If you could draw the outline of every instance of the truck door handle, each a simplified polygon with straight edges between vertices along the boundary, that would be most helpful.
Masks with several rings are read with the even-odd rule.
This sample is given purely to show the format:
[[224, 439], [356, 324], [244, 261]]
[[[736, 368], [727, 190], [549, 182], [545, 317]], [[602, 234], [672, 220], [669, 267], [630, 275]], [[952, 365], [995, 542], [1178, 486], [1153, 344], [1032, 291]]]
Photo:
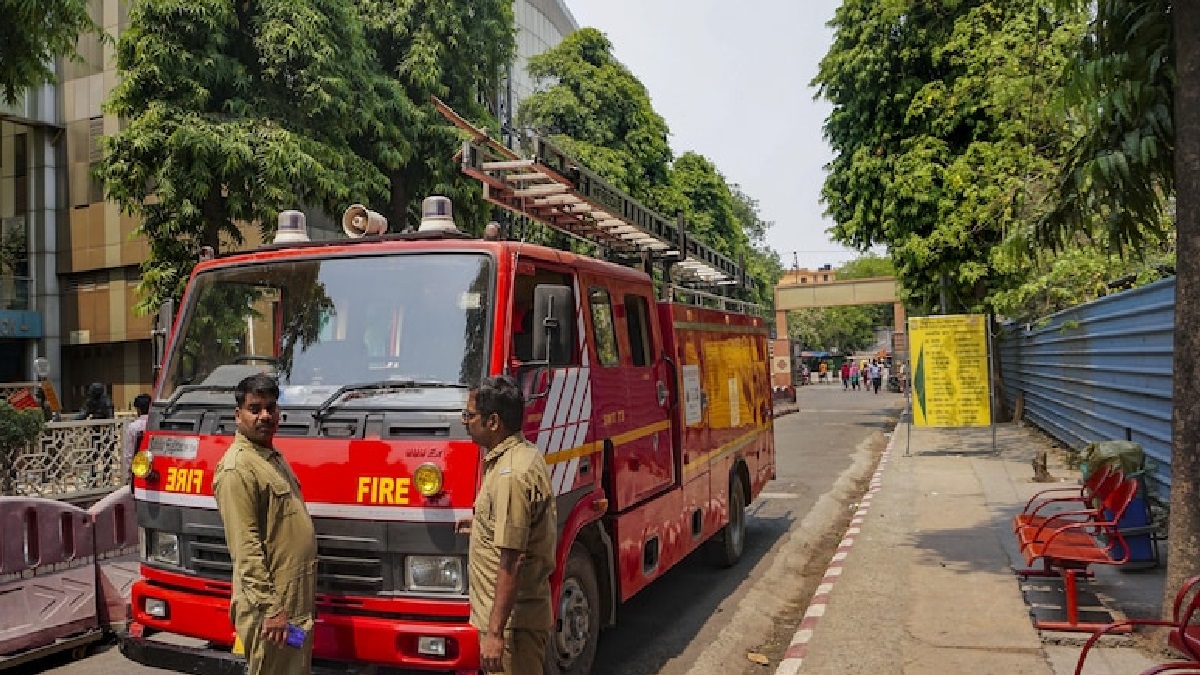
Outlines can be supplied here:
[[669, 393], [668, 386], [661, 380], [657, 382], [657, 398], [659, 406], [665, 405], [668, 399]]

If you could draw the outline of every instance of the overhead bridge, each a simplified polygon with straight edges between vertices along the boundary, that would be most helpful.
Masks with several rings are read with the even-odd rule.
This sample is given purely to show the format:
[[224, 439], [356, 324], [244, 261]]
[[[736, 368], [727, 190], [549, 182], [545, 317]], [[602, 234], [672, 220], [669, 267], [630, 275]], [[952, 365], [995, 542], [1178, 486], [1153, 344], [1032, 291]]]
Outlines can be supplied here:
[[895, 303], [899, 301], [895, 277], [870, 278], [807, 284], [781, 284], [775, 287], [776, 311], [785, 311], [799, 309], [838, 306]]
[[789, 341], [787, 337], [787, 312], [793, 310], [828, 307], [879, 304], [891, 303], [894, 309], [894, 334], [892, 348], [893, 356], [899, 360], [908, 360], [905, 312], [899, 296], [898, 284], [894, 277], [874, 277], [870, 278], [812, 283], [782, 282], [775, 287], [776, 330], [779, 337], [773, 343], [772, 376], [773, 387], [786, 387], [792, 384], [792, 359], [781, 356], [789, 353]]

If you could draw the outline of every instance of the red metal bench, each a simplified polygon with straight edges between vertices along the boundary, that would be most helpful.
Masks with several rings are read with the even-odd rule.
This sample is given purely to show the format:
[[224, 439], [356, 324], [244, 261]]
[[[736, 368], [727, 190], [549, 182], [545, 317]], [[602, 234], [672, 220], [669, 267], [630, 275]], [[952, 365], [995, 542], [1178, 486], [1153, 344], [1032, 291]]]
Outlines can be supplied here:
[[[1051, 488], [1039, 492], [1029, 499], [1022, 511], [1013, 518], [1013, 533], [1028, 525], [1040, 525], [1056, 511], [1050, 508], [1059, 509], [1071, 505], [1087, 508], [1093, 507], [1096, 501], [1102, 499], [1104, 494], [1113, 489], [1125, 479], [1122, 471], [1112, 469], [1107, 463], [1095, 470], [1085, 481], [1082, 486], [1074, 487]], [[1065, 496], [1053, 496], [1061, 494]]]
[[[1138, 490], [1137, 479], [1127, 478], [1104, 496], [1099, 505], [1094, 508], [1063, 512], [1052, 515], [1039, 525], [1031, 525], [1018, 529], [1017, 536], [1022, 554], [1030, 568], [1017, 570], [1020, 576], [1063, 577], [1066, 612], [1066, 621], [1035, 620], [1035, 625], [1040, 629], [1071, 631], [1093, 631], [1108, 624], [1079, 622], [1077, 576], [1093, 577], [1090, 567], [1097, 564], [1119, 565], [1129, 561], [1129, 550], [1117, 525]], [[1111, 632], [1129, 632], [1132, 628], [1125, 626]], [[1039, 560], [1042, 568], [1032, 568]]]
[[1176, 595], [1171, 619], [1128, 619], [1108, 624], [1097, 629], [1082, 647], [1074, 675], [1080, 675], [1089, 652], [1099, 639], [1106, 634], [1117, 632], [1122, 628], [1131, 628], [1135, 626], [1154, 626], [1169, 627], [1168, 643], [1190, 661], [1161, 664], [1145, 671], [1143, 675], [1155, 673], [1175, 673], [1179, 675], [1186, 672], [1200, 673], [1200, 598], [1200, 575], [1186, 581]]

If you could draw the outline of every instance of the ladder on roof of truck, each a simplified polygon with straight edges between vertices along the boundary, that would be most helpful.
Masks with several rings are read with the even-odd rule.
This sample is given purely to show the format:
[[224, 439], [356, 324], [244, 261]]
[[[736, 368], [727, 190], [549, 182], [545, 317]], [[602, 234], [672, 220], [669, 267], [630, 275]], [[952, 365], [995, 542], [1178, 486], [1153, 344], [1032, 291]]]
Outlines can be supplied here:
[[[464, 142], [460, 158], [462, 171], [483, 182], [485, 199], [519, 215], [531, 218], [555, 230], [600, 246], [617, 254], [640, 255], [667, 263], [677, 279], [691, 289], [710, 287], [749, 288], [750, 282], [742, 265], [703, 243], [687, 236], [686, 224], [681, 215], [675, 222], [650, 209], [603, 179], [545, 139], [533, 137], [533, 158], [521, 158], [460, 117], [435, 97], [434, 103], [447, 119], [473, 136]], [[724, 297], [706, 293], [711, 298]]]

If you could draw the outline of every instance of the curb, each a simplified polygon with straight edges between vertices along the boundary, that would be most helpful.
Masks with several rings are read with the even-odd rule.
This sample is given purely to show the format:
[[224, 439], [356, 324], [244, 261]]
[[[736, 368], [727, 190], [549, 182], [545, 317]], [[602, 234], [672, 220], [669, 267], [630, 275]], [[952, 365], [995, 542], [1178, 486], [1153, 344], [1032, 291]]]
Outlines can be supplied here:
[[882, 486], [882, 478], [895, 443], [897, 425], [891, 434], [874, 473], [871, 478], [869, 488], [860, 500], [858, 507], [822, 578], [788, 647], [774, 675], [797, 675], [807, 654], [807, 647], [821, 618], [825, 614], [832, 591], [843, 570], [843, 565], [861, 530], [874, 496]]

